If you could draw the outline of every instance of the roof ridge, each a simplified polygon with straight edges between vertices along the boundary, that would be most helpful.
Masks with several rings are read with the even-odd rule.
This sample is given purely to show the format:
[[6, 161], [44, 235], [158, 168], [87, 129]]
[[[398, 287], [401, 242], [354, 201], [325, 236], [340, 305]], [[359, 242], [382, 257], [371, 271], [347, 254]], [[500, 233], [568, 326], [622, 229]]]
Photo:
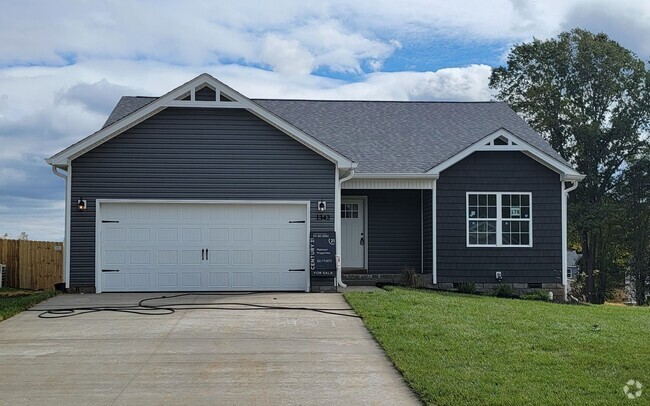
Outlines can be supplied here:
[[370, 100], [362, 99], [364, 100], [341, 99], [293, 99], [271, 98], [251, 98], [251, 100], [258, 101], [293, 101], [316, 102], [355, 102], [378, 103], [404, 103], [441, 104], [500, 104], [505, 102], [496, 100], [476, 101], [452, 101], [418, 100]]

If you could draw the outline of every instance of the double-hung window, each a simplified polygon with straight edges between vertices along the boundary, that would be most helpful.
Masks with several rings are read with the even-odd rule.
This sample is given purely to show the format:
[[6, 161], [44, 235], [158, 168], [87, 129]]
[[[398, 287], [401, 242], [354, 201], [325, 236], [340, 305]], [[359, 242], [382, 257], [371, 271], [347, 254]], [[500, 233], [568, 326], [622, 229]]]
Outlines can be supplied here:
[[532, 212], [531, 205], [532, 193], [512, 192], [467, 192], [466, 218], [467, 226], [467, 247], [504, 247], [508, 246], [525, 247], [532, 247]]

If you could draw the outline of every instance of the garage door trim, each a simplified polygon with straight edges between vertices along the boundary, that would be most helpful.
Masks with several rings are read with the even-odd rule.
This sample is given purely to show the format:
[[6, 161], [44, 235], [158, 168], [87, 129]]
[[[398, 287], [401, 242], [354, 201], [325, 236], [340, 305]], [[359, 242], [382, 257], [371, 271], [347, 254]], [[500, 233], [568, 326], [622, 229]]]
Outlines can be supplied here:
[[[145, 204], [190, 204], [231, 205], [235, 204], [246, 205], [301, 205], [306, 207], [306, 223], [305, 252], [309, 251], [310, 219], [310, 201], [298, 200], [196, 200], [145, 199], [96, 199], [95, 218], [95, 290], [97, 294], [102, 292], [102, 282], [101, 233], [102, 222], [101, 211], [101, 205], [112, 203]], [[306, 277], [307, 285], [304, 290], [309, 293], [310, 287], [310, 277]], [[309, 258], [305, 264], [305, 269], [309, 270]]]

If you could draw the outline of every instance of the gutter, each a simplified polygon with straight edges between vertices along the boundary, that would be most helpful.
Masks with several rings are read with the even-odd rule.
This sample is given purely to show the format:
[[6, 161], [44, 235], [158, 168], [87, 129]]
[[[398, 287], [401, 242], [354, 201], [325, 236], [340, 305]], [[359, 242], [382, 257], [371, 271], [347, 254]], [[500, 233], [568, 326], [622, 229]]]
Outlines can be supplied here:
[[[344, 288], [348, 286], [343, 283], [342, 279], [341, 270], [341, 257], [340, 253], [337, 253], [336, 268], [336, 281], [337, 285]], [[343, 182], [350, 180], [354, 175], [354, 167], [348, 171], [348, 172], [344, 177], [339, 179], [339, 186], [338, 184], [339, 196], [340, 194], [341, 186]], [[340, 207], [335, 207], [335, 210], [340, 210]], [[336, 236], [337, 240], [341, 236]]]

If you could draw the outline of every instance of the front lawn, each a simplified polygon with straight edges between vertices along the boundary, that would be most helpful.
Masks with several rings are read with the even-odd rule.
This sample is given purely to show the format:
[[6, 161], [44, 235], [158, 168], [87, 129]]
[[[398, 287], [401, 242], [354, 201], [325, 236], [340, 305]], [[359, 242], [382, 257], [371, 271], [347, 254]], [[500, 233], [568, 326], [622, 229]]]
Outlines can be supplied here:
[[41, 302], [56, 295], [56, 292], [52, 291], [33, 291], [8, 288], [0, 288], [0, 321], [5, 320]]
[[[349, 292], [344, 295], [416, 393], [428, 404], [455, 405], [462, 404], [487, 405], [522, 404], [531, 405], [650, 404], [650, 309], [613, 306], [579, 306], [397, 288], [388, 291], [368, 292]], [[625, 396], [622, 388], [632, 378], [644, 384], [642, 397], [632, 401]]]

